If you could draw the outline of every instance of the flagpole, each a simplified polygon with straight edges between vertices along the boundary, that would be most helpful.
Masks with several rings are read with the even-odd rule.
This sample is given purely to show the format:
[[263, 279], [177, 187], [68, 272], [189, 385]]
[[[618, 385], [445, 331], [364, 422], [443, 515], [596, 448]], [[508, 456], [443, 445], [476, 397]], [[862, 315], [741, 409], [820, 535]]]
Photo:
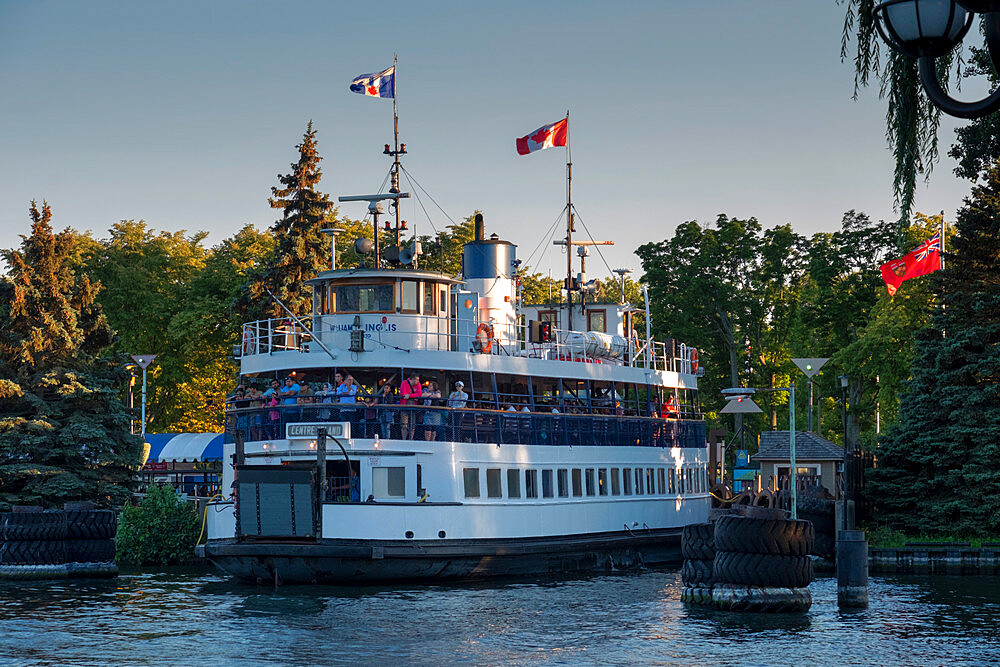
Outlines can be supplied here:
[[567, 110], [566, 119], [567, 140], [566, 144], [567, 154], [567, 233], [566, 240], [567, 262], [567, 280], [566, 284], [567, 294], [567, 331], [573, 331], [573, 290], [572, 257], [573, 252], [572, 233], [574, 231], [572, 199], [572, 170], [571, 147], [569, 125], [569, 110]]
[[941, 212], [941, 242], [939, 250], [940, 254], [940, 263], [942, 271], [945, 267], [945, 260], [944, 256], [945, 242], [946, 225], [945, 218], [945, 212], [943, 209]]
[[[392, 184], [393, 192], [399, 193], [399, 172], [400, 168], [399, 153], [398, 121], [397, 100], [396, 83], [398, 71], [397, 66], [398, 55], [394, 52], [394, 59], [392, 84], [393, 88], [393, 106], [394, 128], [394, 149], [393, 153], [394, 157]], [[400, 243], [400, 204], [398, 199], [394, 201], [395, 207], [395, 245], [398, 247]]]

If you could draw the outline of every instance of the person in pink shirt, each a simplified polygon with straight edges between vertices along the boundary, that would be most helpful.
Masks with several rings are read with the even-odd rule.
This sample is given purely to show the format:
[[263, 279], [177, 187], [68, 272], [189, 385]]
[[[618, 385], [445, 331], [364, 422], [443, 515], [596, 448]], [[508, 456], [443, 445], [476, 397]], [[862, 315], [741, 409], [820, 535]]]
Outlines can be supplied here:
[[[417, 405], [422, 394], [422, 388], [419, 375], [416, 371], [412, 371], [409, 375], [407, 380], [403, 381], [400, 387], [400, 405]], [[402, 410], [400, 417], [402, 439], [413, 439], [416, 429], [416, 413], [409, 410]]]

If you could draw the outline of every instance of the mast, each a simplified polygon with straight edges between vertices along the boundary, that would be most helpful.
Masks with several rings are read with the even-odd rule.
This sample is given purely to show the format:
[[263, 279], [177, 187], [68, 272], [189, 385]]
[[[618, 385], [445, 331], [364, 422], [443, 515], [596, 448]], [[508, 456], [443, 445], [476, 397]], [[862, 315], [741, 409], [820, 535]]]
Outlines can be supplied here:
[[570, 110], [567, 110], [567, 224], [566, 244], [567, 266], [566, 288], [567, 292], [567, 330], [573, 331], [573, 294], [572, 253], [573, 249], [572, 236], [574, 229], [574, 216], [572, 202], [572, 168], [570, 135], [568, 119]]
[[[393, 99], [394, 142], [392, 155], [394, 159], [392, 170], [390, 193], [399, 193], [399, 176], [400, 164], [399, 159], [400, 151], [398, 125], [398, 116], [396, 83], [398, 71], [397, 70], [397, 62], [398, 56], [394, 52]], [[398, 247], [400, 243], [400, 209], [398, 199], [395, 203], [395, 245]]]

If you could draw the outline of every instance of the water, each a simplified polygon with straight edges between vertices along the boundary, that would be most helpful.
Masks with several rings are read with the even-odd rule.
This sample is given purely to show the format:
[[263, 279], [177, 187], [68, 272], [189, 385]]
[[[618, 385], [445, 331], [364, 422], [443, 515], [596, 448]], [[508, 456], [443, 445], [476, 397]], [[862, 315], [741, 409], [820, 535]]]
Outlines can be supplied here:
[[131, 573], [109, 581], [0, 583], [0, 665], [198, 665], [443, 664], [447, 663], [580, 665], [587, 664], [842, 664], [919, 665], [1000, 663], [1000, 579], [981, 577], [874, 577], [870, 589], [870, 610], [841, 614], [836, 607], [836, 580], [823, 576], [811, 586], [814, 602], [810, 612], [791, 616], [714, 612], [681, 604], [679, 573], [671, 570], [574, 578], [507, 581], [473, 585], [418, 585], [354, 588], [290, 586], [277, 589], [240, 585], [202, 571]]

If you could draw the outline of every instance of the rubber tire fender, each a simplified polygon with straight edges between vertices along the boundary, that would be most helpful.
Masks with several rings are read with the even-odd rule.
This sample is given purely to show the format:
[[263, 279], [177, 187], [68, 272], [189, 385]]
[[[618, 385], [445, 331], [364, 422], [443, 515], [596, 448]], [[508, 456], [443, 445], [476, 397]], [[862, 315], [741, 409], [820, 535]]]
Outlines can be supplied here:
[[35, 541], [57, 541], [65, 539], [67, 534], [66, 514], [62, 510], [58, 511], [20, 513], [18, 512], [0, 513], [0, 540]]
[[686, 586], [709, 586], [714, 582], [713, 571], [713, 560], [691, 559], [683, 561], [681, 572], [682, 583]]
[[806, 556], [812, 551], [814, 542], [814, 531], [812, 523], [808, 521], [785, 519], [760, 519], [737, 516], [724, 516], [717, 520], [714, 539], [716, 551], [798, 556]]
[[750, 553], [717, 552], [713, 566], [713, 574], [717, 582], [740, 584], [751, 586], [800, 588], [810, 585], [814, 575], [812, 560], [807, 555], [799, 556]]
[[7, 540], [0, 542], [0, 565], [15, 565], [65, 564], [66, 560], [66, 542], [62, 540]]
[[67, 510], [66, 515], [67, 531], [66, 535], [67, 539], [76, 540], [86, 539], [95, 540], [114, 539], [117, 528], [117, 513], [113, 510]]
[[714, 537], [715, 525], [711, 523], [703, 523], [699, 524], [690, 524], [683, 527], [681, 537], [681, 553], [683, 558], [692, 560], [703, 559], [709, 560], [713, 559], [715, 554]]

